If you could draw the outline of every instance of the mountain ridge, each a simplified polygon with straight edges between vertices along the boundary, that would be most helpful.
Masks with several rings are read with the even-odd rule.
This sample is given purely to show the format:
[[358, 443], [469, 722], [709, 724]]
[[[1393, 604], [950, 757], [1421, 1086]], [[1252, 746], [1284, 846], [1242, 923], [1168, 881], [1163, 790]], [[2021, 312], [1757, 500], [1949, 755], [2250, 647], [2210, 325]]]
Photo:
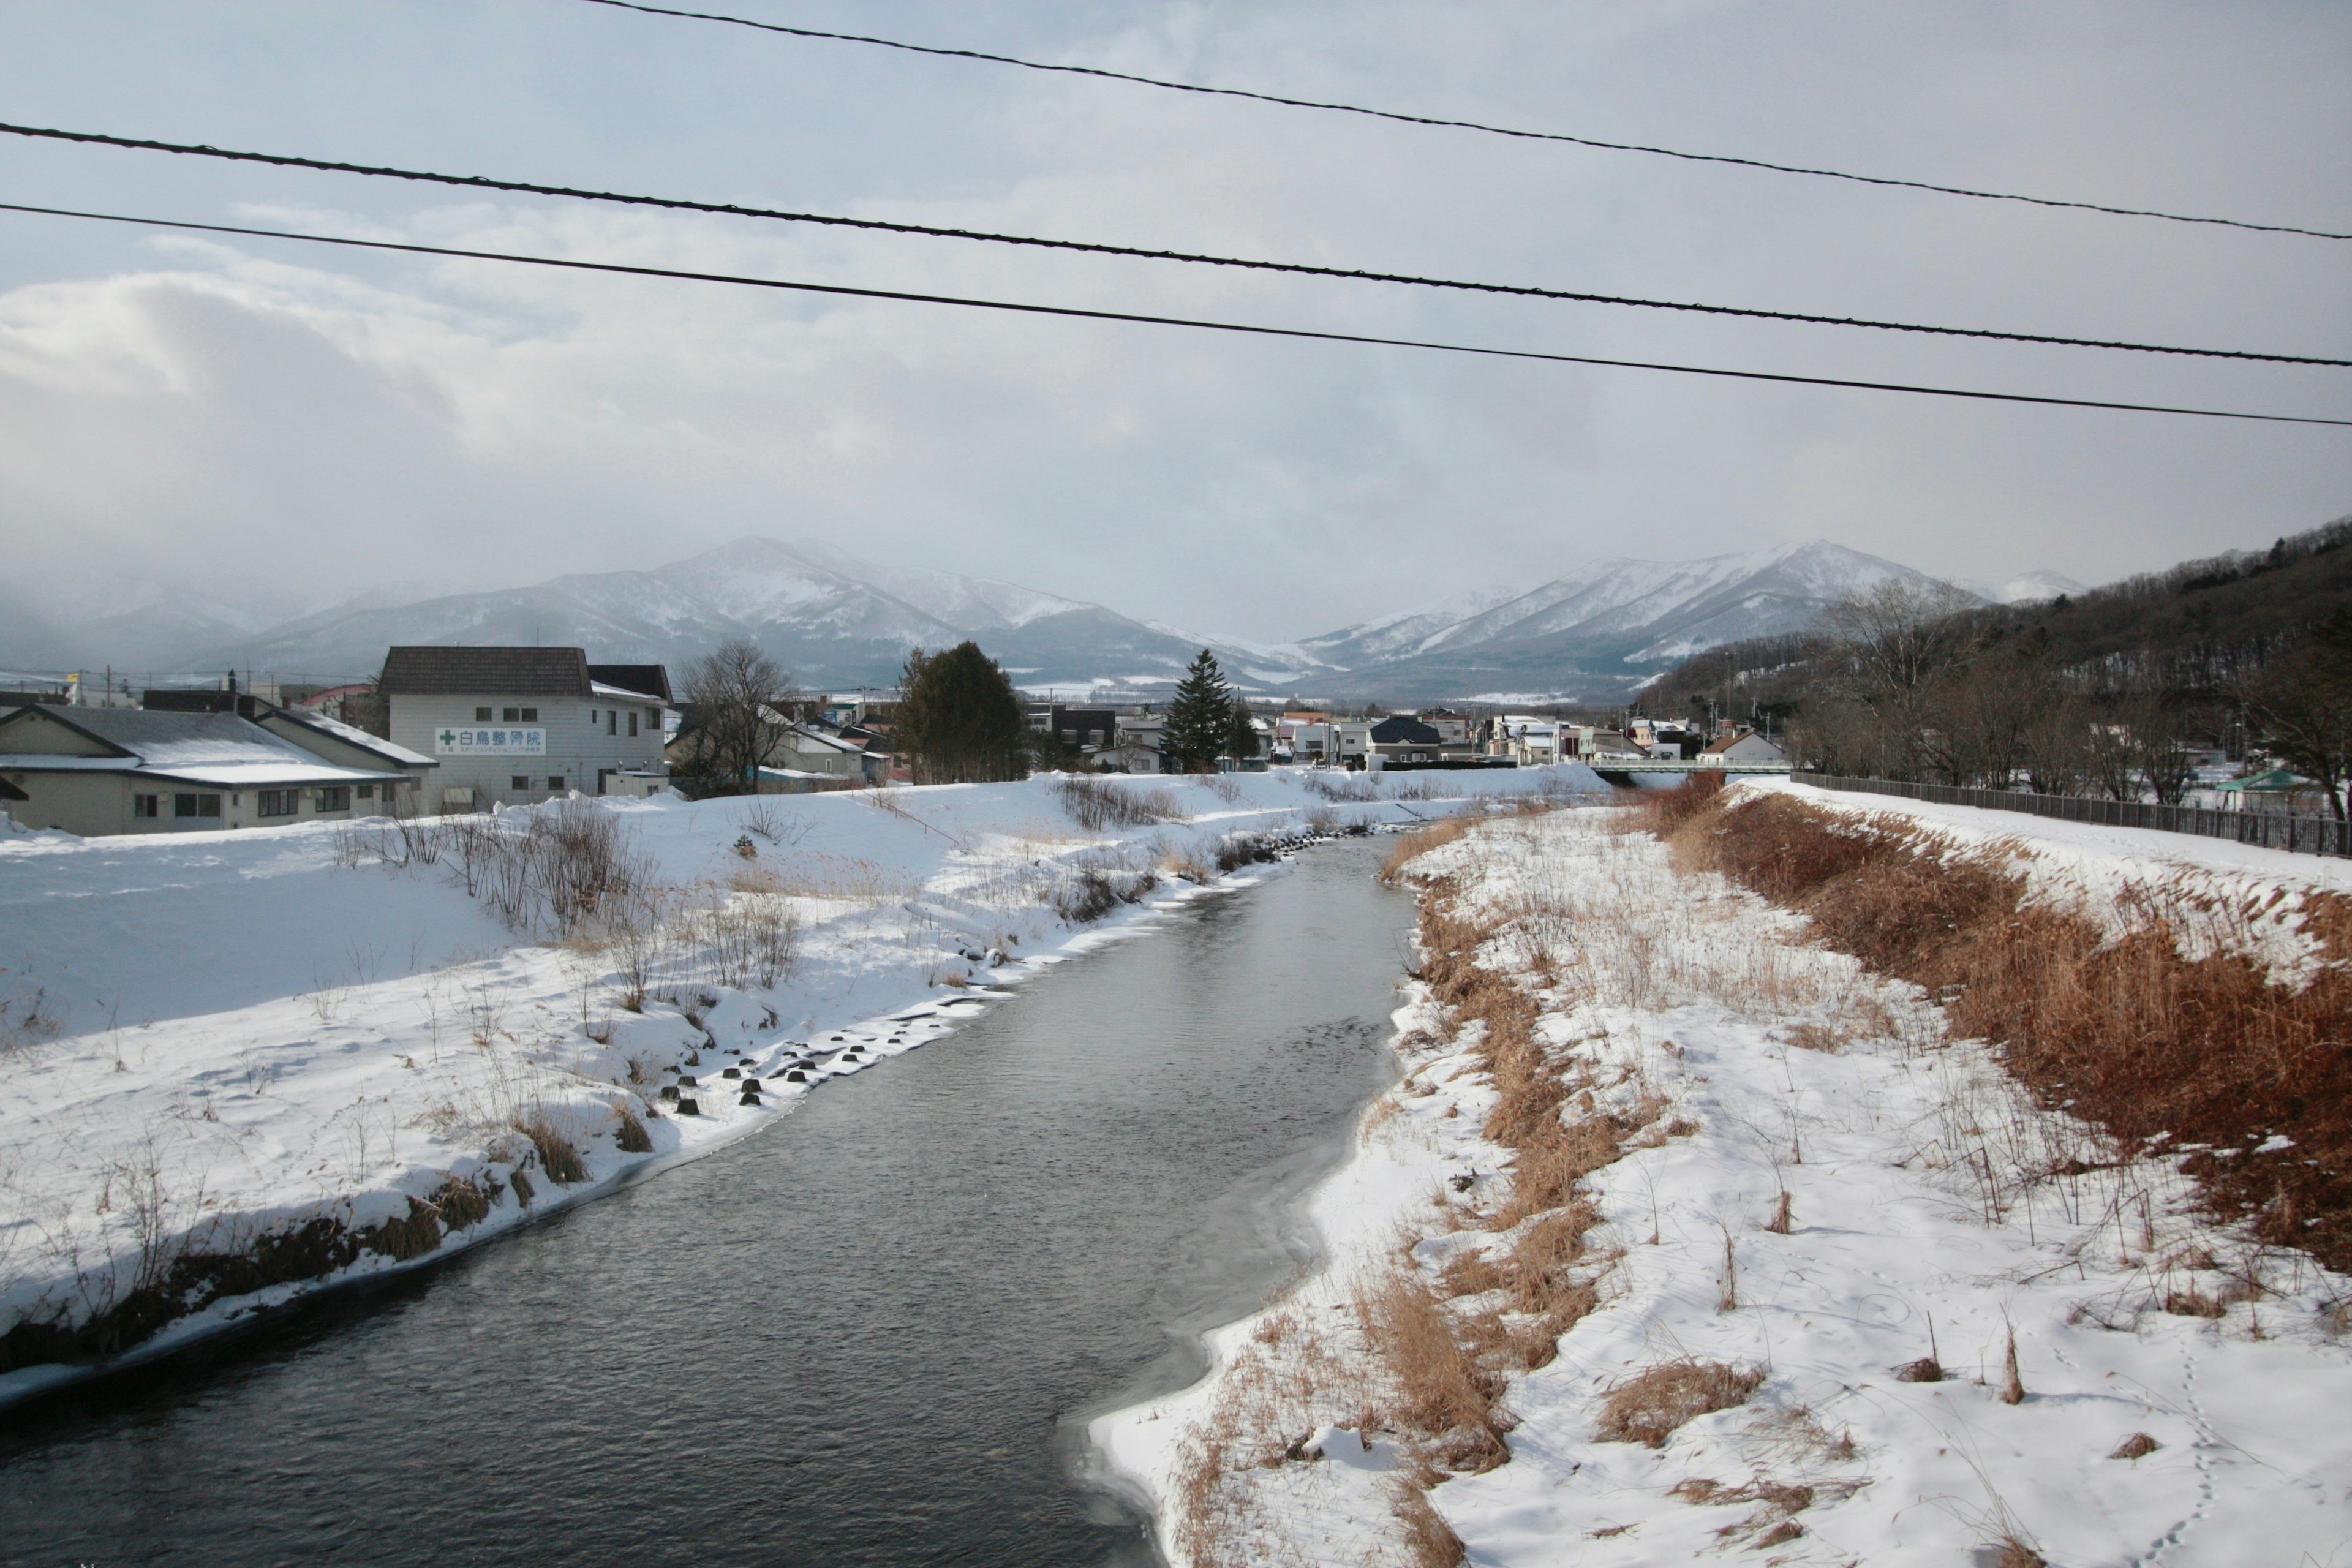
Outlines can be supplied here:
[[[155, 667], [352, 676], [372, 672], [393, 643], [562, 644], [592, 647], [601, 659], [682, 665], [726, 638], [751, 637], [811, 689], [891, 684], [909, 648], [975, 640], [1030, 689], [1163, 689], [1202, 646], [1213, 649], [1238, 688], [1253, 695], [1392, 700], [1622, 700], [1690, 654], [1731, 641], [1810, 626], [1835, 599], [1892, 579], [1931, 584], [1927, 574], [1820, 539], [1681, 562], [1604, 557], [1546, 580], [1492, 585], [1286, 644], [1204, 636], [1021, 584], [920, 566], [882, 566], [831, 544], [753, 535], [646, 569], [566, 574], [519, 586], [402, 599], [387, 585], [273, 625], [163, 595], [108, 623], [172, 649]], [[51, 641], [61, 617], [33, 615], [26, 636], [0, 639], [0, 659], [30, 664], [26, 648]], [[1995, 602], [2068, 581], [2037, 572], [1979, 592]]]

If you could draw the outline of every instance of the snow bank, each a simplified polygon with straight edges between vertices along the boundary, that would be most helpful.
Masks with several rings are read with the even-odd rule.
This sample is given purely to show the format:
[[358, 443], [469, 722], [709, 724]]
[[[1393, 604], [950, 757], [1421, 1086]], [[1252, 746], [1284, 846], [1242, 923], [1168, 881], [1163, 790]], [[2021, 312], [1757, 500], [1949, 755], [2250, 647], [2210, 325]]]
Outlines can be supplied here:
[[2173, 921], [2185, 955], [2195, 959], [2214, 952], [2244, 952], [2285, 981], [2350, 955], [2336, 950], [2313, 917], [2325, 904], [2352, 896], [2352, 861], [2187, 835], [2066, 821], [1891, 796], [1833, 791], [1772, 778], [1743, 779], [1731, 787], [1787, 793], [1820, 808], [1926, 832], [1959, 854], [1990, 856], [2026, 879], [2033, 903], [2093, 919], [2116, 936], [2153, 906]]
[[[1654, 839], [1614, 833], [1607, 812], [1492, 821], [1414, 863], [1417, 874], [1453, 879], [1456, 910], [1497, 923], [1486, 956], [1530, 987], [1555, 1063], [1601, 1092], [1570, 1100], [1568, 1121], [1615, 1113], [1641, 1130], [1583, 1184], [1601, 1215], [1584, 1257], [1600, 1304], [1559, 1339], [1556, 1360], [1509, 1375], [1509, 1462], [1464, 1474], [1393, 1416], [1400, 1392], [1363, 1332], [1362, 1285], [1406, 1259], [1463, 1323], [1484, 1303], [1446, 1269], [1509, 1243], [1485, 1224], [1511, 1192], [1510, 1153], [1479, 1133], [1496, 1089], [1426, 994], [1398, 1016], [1407, 1077], [1369, 1113], [1355, 1157], [1310, 1199], [1328, 1261], [1288, 1297], [1214, 1336], [1215, 1371], [1193, 1389], [1099, 1420], [1093, 1434], [1112, 1464], [1162, 1500], [1161, 1541], [1177, 1563], [1451, 1561], [1417, 1491], [1481, 1566], [1669, 1563], [1757, 1549], [1771, 1563], [1992, 1563], [2006, 1542], [2066, 1565], [2330, 1563], [2352, 1542], [2351, 1354], [2341, 1341], [2352, 1283], [2201, 1221], [2169, 1162], [2128, 1157], [2070, 1119], [2036, 1109], [1978, 1045], [1948, 1040], [1926, 998], [1803, 942], [1799, 922], [1715, 878], [1677, 875]], [[1675, 1426], [1658, 1447], [1601, 1438], [1608, 1396], [1646, 1370], [1680, 1363], [1760, 1373], [1751, 1394]], [[1933, 1354], [1946, 1375], [1923, 1382], [1897, 1373]], [[2021, 1399], [2004, 1398], [2012, 1332]]]
[[[777, 910], [797, 950], [788, 973], [761, 986], [684, 941], [659, 945], [641, 1012], [629, 1010], [629, 947], [512, 931], [463, 889], [455, 859], [396, 869], [361, 854], [342, 826], [84, 840], [58, 833], [0, 837], [0, 1337], [1, 1402], [81, 1373], [89, 1365], [26, 1364], [33, 1327], [101, 1322], [146, 1286], [189, 1306], [187, 1257], [236, 1254], [318, 1221], [346, 1236], [432, 1211], [457, 1180], [488, 1199], [479, 1218], [458, 1209], [392, 1251], [362, 1250], [334, 1279], [417, 1263], [764, 1126], [824, 1081], [924, 1044], [1018, 980], [1224, 878], [1213, 859], [1228, 835], [1333, 831], [1444, 815], [1465, 795], [1603, 787], [1581, 769], [1373, 777], [1298, 773], [1110, 783], [1173, 819], [1085, 833], [1058, 802], [1055, 781], [727, 800], [603, 802], [667, 895], [672, 933], [754, 903]], [[148, 1356], [314, 1286], [301, 1278], [217, 1299], [126, 1350]], [[523, 1126], [534, 1123], [578, 1153], [582, 1180], [558, 1184]], [[760, 1104], [742, 1103], [743, 1079], [760, 1081]], [[698, 1106], [682, 1116], [663, 1087]], [[1080, 929], [1064, 912], [1103, 916]]]

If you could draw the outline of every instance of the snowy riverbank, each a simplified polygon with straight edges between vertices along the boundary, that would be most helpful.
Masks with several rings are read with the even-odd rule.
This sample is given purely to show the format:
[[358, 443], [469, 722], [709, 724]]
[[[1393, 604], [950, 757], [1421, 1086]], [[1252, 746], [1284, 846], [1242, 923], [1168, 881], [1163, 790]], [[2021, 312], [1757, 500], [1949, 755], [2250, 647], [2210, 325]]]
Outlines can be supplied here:
[[1466, 795], [1597, 786], [1572, 769], [1376, 779], [1282, 772], [1212, 780], [1108, 780], [1136, 808], [1085, 828], [1055, 780], [745, 800], [609, 804], [656, 919], [624, 931], [583, 921], [569, 935], [499, 918], [490, 873], [467, 870], [457, 845], [430, 863], [338, 826], [83, 841], [55, 833], [0, 836], [0, 1402], [185, 1342], [323, 1283], [420, 1263], [765, 1126], [826, 1079], [926, 1044], [1002, 988], [1147, 920], [1153, 908], [1255, 876], [1237, 836], [1276, 839], [1442, 816]]
[[[1292, 1292], [1213, 1337], [1217, 1371], [1192, 1389], [1097, 1421], [1093, 1434], [1112, 1464], [1159, 1499], [1162, 1544], [1181, 1568], [1250, 1563], [1654, 1563], [1754, 1549], [1770, 1563], [2241, 1564], [2341, 1562], [2352, 1547], [2347, 1281], [2198, 1214], [2176, 1160], [2117, 1147], [2062, 1114], [2037, 1109], [1980, 1044], [1949, 1039], [1927, 997], [1805, 942], [1801, 922], [1711, 875], [1679, 871], [1656, 838], [1618, 832], [1612, 811], [1496, 819], [1419, 856], [1425, 981], [1399, 1018], [1403, 1080], [1368, 1112], [1354, 1157], [1309, 1200], [1328, 1258]], [[2204, 845], [2114, 844], [1973, 813], [1935, 826], [2021, 844], [2045, 898], [2097, 899], [2144, 879], [2162, 848], [2231, 893], [2334, 879], [2335, 867], [2276, 854], [2247, 867], [2200, 857]], [[2298, 921], [2217, 922], [2207, 940], [2247, 943], [2286, 972], [2315, 959]]]

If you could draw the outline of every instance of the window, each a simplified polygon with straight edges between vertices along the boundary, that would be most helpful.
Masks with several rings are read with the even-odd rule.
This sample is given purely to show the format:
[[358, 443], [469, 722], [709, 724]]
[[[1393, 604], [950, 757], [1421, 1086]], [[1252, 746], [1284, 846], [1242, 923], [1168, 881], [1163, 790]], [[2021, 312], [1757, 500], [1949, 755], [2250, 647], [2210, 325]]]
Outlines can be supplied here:
[[264, 817], [296, 816], [299, 811], [299, 792], [292, 790], [263, 790], [257, 793], [257, 816]]
[[152, 794], [133, 795], [133, 816], [137, 818], [153, 819], [159, 816], [159, 795]]
[[356, 786], [357, 797], [362, 800], [370, 800], [373, 799], [374, 785], [370, 784], [363, 784]]
[[322, 813], [346, 811], [350, 809], [352, 801], [352, 786], [323, 786], [318, 791], [317, 810]]
[[513, 790], [520, 792], [527, 792], [530, 789], [530, 778], [526, 775], [512, 775], [510, 781], [510, 786]]
[[221, 796], [217, 794], [194, 794], [183, 793], [174, 795], [174, 817], [182, 819], [190, 818], [218, 818], [221, 815]]
[[509, 723], [518, 722], [520, 717], [521, 710], [516, 707], [505, 707], [502, 712], [502, 721]]
[[537, 707], [525, 707], [520, 710], [520, 721], [525, 723], [537, 723], [539, 717]]
[[604, 713], [607, 736], [616, 735], [617, 731], [617, 710], [608, 710]]
[[547, 780], [547, 788], [552, 792], [562, 792], [565, 787], [565, 783], [563, 775], [550, 775]]
[[474, 710], [475, 719], [477, 722], [488, 722], [492, 720], [493, 712], [491, 707], [478, 707]]
[[632, 737], [637, 736], [639, 732], [639, 715], [635, 710], [632, 710], [628, 717], [628, 734]]

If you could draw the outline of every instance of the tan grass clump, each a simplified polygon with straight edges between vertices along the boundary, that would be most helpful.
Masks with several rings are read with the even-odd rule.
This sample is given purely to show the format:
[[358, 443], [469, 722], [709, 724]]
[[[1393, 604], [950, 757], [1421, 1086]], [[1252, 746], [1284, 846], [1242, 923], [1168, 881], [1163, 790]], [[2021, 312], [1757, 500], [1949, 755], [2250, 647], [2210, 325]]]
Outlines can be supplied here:
[[588, 1173], [574, 1145], [540, 1111], [518, 1117], [512, 1125], [534, 1145], [541, 1165], [550, 1179], [559, 1184], [574, 1184], [588, 1180]]
[[1458, 1336], [1447, 1310], [1418, 1275], [1402, 1267], [1358, 1288], [1355, 1308], [1390, 1388], [1390, 1418], [1402, 1428], [1434, 1443], [1438, 1459], [1447, 1469], [1483, 1471], [1507, 1461], [1509, 1454], [1502, 1437], [1511, 1424], [1499, 1406], [1505, 1379], [1483, 1365]]
[[1763, 1380], [1762, 1370], [1693, 1360], [1679, 1360], [1656, 1365], [1612, 1388], [1605, 1396], [1596, 1435], [1601, 1441], [1638, 1443], [1660, 1448], [1680, 1426], [1702, 1415], [1742, 1405]]
[[1458, 815], [1442, 819], [1426, 826], [1401, 836], [1395, 842], [1381, 873], [1381, 881], [1394, 886], [1402, 880], [1408, 864], [1423, 854], [1463, 838], [1477, 823], [1478, 817], [1469, 815]]

